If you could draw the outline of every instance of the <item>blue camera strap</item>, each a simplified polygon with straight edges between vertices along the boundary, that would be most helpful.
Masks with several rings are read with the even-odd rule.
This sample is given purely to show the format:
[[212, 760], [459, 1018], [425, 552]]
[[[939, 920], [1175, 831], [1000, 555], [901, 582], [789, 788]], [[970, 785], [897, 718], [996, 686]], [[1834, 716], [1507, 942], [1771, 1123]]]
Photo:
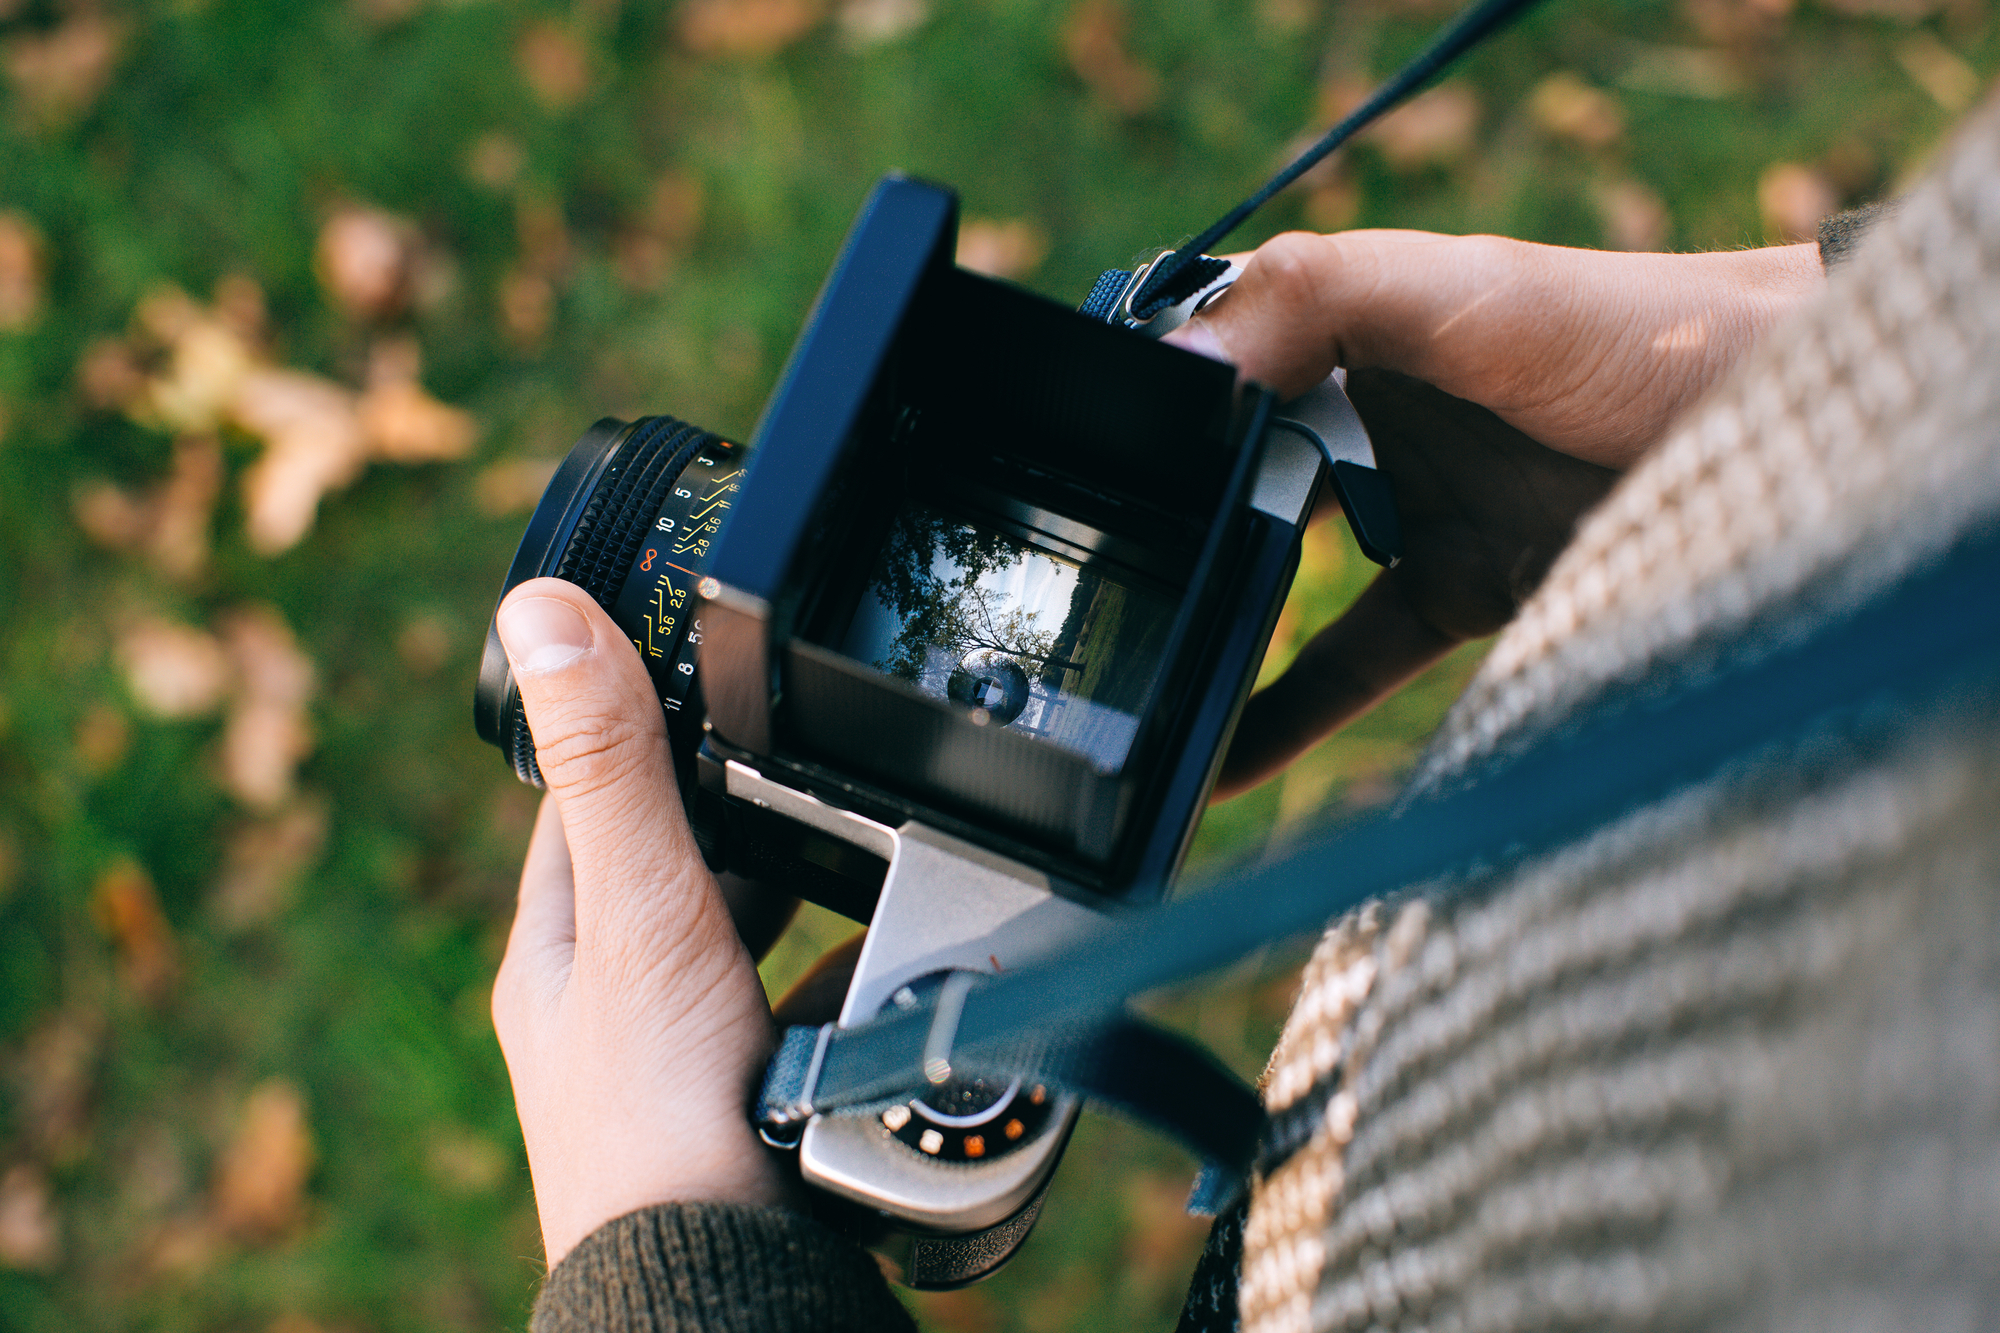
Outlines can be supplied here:
[[953, 1073], [1040, 1079], [1105, 1102], [1179, 1139], [1232, 1184], [1283, 1159], [1296, 1136], [1268, 1122], [1254, 1093], [1200, 1046], [1132, 1017], [1125, 1007], [1138, 996], [1215, 971], [1265, 945], [1305, 935], [1357, 905], [1430, 882], [1458, 880], [1558, 845], [1775, 746], [1809, 746], [1815, 735], [1834, 733], [1863, 746], [1888, 744], [1917, 705], [2000, 676], [2000, 525], [1989, 520], [1945, 554], [1852, 614], [1800, 627], [1783, 611], [1742, 637], [1758, 649], [1733, 664], [1703, 667], [1696, 657], [1652, 676], [1676, 684], [1626, 690], [1520, 754], [1501, 757], [1447, 791], [1328, 831], [1282, 859], [1248, 870], [1194, 896], [1110, 922], [1101, 934], [1064, 954], [995, 978], [961, 973], [940, 994], [857, 1027], [791, 1028], [772, 1063], [757, 1111], [759, 1126], [774, 1143], [792, 1139], [809, 1116], [863, 1112], [929, 1087], [940, 1063]]

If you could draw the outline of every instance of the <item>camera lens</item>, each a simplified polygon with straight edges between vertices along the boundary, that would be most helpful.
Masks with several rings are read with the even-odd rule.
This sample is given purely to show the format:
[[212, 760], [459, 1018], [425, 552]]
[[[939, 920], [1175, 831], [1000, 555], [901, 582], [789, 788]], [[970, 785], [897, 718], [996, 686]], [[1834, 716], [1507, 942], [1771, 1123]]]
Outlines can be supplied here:
[[[590, 593], [634, 643], [671, 721], [690, 705], [700, 628], [692, 616], [696, 585], [706, 571], [718, 532], [740, 483], [747, 451], [741, 446], [673, 417], [653, 416], [629, 423], [607, 418], [587, 431], [565, 460], [538, 504], [505, 582], [502, 598], [520, 583], [543, 575], [565, 579]], [[496, 629], [490, 626], [474, 704], [480, 736], [503, 750], [524, 782], [544, 787], [533, 744]]]

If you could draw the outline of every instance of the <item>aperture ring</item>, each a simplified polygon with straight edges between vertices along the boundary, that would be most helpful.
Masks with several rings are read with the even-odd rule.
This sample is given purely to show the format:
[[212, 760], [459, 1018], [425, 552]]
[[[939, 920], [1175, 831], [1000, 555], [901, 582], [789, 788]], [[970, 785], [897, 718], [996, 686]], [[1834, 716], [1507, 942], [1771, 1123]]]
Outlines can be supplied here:
[[630, 636], [653, 678], [662, 706], [671, 714], [685, 706], [694, 676], [701, 638], [700, 622], [691, 616], [698, 584], [707, 571], [717, 537], [742, 481], [745, 449], [709, 434], [661, 499], [657, 514], [638, 547], [611, 616]]

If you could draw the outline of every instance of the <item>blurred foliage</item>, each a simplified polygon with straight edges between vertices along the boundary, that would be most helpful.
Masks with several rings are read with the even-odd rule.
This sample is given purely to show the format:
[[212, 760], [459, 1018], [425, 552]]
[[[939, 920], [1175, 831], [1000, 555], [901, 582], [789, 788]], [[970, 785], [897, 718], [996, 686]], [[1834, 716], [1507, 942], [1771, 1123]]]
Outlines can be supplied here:
[[[1073, 302], [1096, 271], [1200, 228], [1417, 45], [1444, 15], [1435, 0], [686, 0], [677, 7], [604, 0], [0, 0], [0, 1328], [324, 1331], [521, 1327], [540, 1276], [535, 1212], [487, 999], [535, 800], [471, 734], [467, 705], [484, 623], [527, 505], [577, 431], [597, 416], [663, 410], [745, 434], [853, 211], [878, 173], [897, 168], [958, 185], [968, 214], [963, 260]], [[1632, 248], [1729, 247], [1782, 239], [1905, 178], [2000, 61], [1985, 0], [1573, 0], [1553, 3], [1254, 222], [1243, 245], [1290, 226], [1396, 225]], [[1203, 1228], [1179, 1213], [1191, 1164], [1139, 1130], [1087, 1119], [1035, 1240], [995, 1282], [914, 1303], [932, 1329], [1168, 1327]], [[1204, 825], [1193, 875], [1263, 854], [1310, 821], [1384, 798], [1473, 666], [1467, 652]], [[1289, 953], [1159, 1004], [1253, 1074], [1289, 1001]], [[1315, 534], [1266, 673], [1356, 592], [1368, 570], [1334, 526]], [[764, 967], [775, 990], [851, 925], [810, 911]]]

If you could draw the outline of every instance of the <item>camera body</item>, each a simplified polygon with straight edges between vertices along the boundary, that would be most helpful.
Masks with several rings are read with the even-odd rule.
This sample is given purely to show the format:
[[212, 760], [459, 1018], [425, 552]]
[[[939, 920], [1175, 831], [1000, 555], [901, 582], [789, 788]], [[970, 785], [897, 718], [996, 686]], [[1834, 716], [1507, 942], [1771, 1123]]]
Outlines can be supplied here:
[[[598, 423], [569, 456], [537, 510], [507, 583], [553, 573], [588, 587], [631, 637], [658, 685], [689, 816], [710, 866], [768, 880], [870, 925], [839, 1022], [856, 1025], [961, 971], [1005, 970], [1085, 937], [1108, 912], [1158, 899], [1181, 864], [1296, 567], [1302, 529], [1343, 458], [1372, 468], [1366, 436], [1335, 381], [1286, 407], [1230, 368], [954, 266], [956, 200], [946, 189], [894, 176], [877, 186], [849, 235], [748, 449], [666, 418]], [[864, 1115], [812, 1118], [793, 1143], [805, 1181], [885, 1218], [903, 1234], [902, 1277], [920, 1288], [957, 1286], [996, 1269], [1027, 1234], [1079, 1108], [1062, 1090], [946, 1079], [920, 1097]], [[508, 752], [525, 781], [540, 778], [497, 635], [490, 632], [476, 709], [482, 734]], [[1227, 276], [1151, 323], [1159, 333], [1228, 284]]]

